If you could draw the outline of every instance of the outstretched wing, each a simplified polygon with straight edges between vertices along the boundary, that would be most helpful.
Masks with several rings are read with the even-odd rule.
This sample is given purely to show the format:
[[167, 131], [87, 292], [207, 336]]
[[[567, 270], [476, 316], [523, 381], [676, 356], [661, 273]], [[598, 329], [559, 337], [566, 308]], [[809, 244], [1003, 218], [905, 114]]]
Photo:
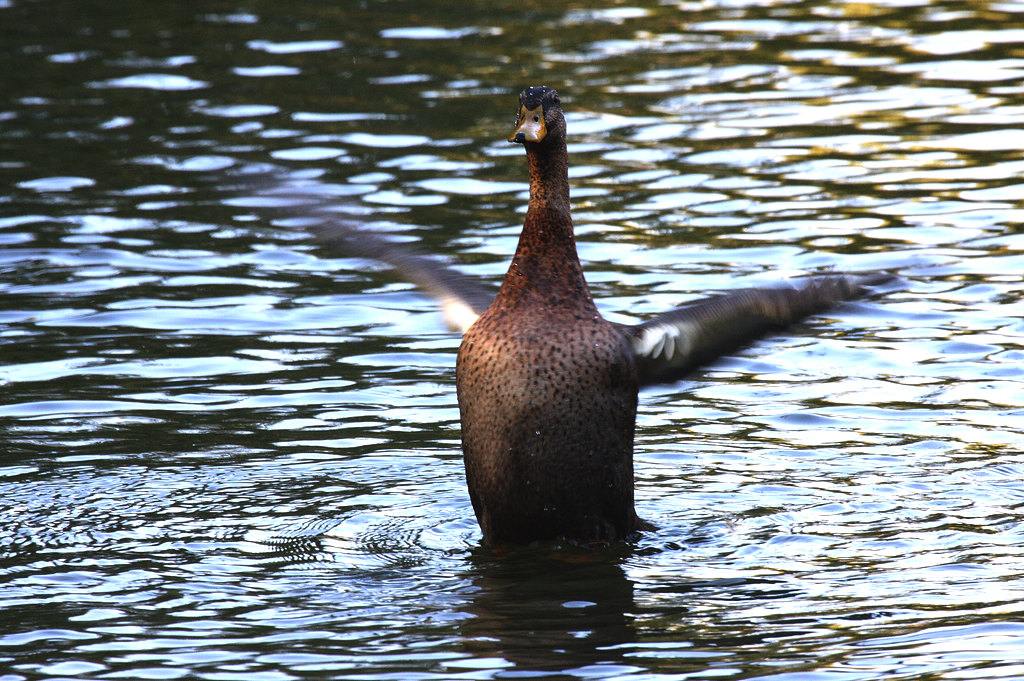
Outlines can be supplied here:
[[311, 228], [318, 241], [346, 256], [376, 260], [390, 265], [406, 280], [439, 299], [443, 306], [446, 322], [451, 329], [464, 332], [488, 306], [497, 292], [478, 280], [456, 270], [439, 258], [424, 253], [411, 244], [391, 241], [384, 234], [339, 220], [327, 220], [322, 224]]
[[498, 289], [458, 271], [439, 257], [425, 253], [412, 244], [396, 241], [383, 232], [371, 229], [356, 211], [346, 211], [348, 194], [335, 192], [336, 186], [316, 180], [288, 177], [285, 172], [275, 167], [256, 166], [246, 169], [232, 177], [236, 195], [229, 203], [233, 205], [260, 209], [278, 217], [297, 220], [300, 228], [313, 234], [319, 242], [341, 255], [378, 261], [393, 267], [399, 276], [439, 299], [443, 307], [447, 324], [453, 330], [465, 331], [488, 306], [496, 294]]
[[800, 287], [746, 289], [702, 300], [668, 312], [635, 326], [623, 326], [622, 330], [630, 340], [636, 356], [642, 385], [676, 380], [698, 367], [751, 342], [773, 329], [779, 329], [826, 310], [843, 301], [863, 295], [866, 286], [882, 283], [890, 277], [883, 275], [863, 278], [835, 275], [812, 278]]

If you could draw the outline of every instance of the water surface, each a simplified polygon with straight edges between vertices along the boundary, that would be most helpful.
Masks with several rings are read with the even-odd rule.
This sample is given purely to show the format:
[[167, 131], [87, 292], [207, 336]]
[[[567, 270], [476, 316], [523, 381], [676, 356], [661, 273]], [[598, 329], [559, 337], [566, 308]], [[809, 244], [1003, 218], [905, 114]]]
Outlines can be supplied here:
[[[0, 679], [210, 679], [767, 678], [785, 680], [1024, 678], [1024, 326], [1023, 312], [1024, 5], [1013, 1], [550, 3], [349, 2], [328, 6], [251, 2], [114, 8], [87, 0], [0, 1], [0, 32], [8, 55], [0, 114], [0, 555]], [[549, 546], [494, 553], [482, 548], [463, 480], [453, 366], [459, 335], [446, 329], [436, 303], [379, 265], [322, 249], [250, 179], [265, 173], [306, 186], [346, 217], [446, 256], [466, 272], [497, 283], [515, 245], [527, 198], [523, 150], [507, 143], [519, 88], [541, 82], [559, 89], [568, 116], [576, 234], [593, 293], [610, 319], [629, 322], [707, 294], [830, 270], [897, 273], [897, 282], [641, 397], [636, 452], [638, 510], [653, 528], [634, 541], [596, 552]]]

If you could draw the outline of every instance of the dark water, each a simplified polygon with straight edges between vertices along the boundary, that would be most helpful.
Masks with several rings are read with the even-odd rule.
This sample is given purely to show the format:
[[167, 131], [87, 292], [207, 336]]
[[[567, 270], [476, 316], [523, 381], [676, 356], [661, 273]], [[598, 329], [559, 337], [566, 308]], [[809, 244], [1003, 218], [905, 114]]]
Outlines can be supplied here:
[[[118, 3], [0, 0], [4, 62], [0, 118], [0, 679], [210, 679], [769, 678], [781, 681], [1024, 678], [1024, 180], [1024, 4], [1017, 2], [558, 2]], [[464, 487], [452, 369], [459, 336], [446, 330], [435, 303], [375, 264], [324, 251], [243, 179], [266, 169], [315, 188], [347, 215], [451, 257], [464, 271], [497, 281], [514, 246], [526, 199], [523, 151], [506, 143], [519, 88], [540, 82], [559, 88], [568, 113], [574, 206], [581, 252], [595, 296], [611, 318], [630, 321], [709, 292], [778, 281], [825, 269], [897, 272], [898, 284], [741, 352], [684, 381], [642, 394], [637, 442], [638, 510], [656, 527], [635, 542], [592, 553], [549, 547], [494, 554], [483, 549]]]

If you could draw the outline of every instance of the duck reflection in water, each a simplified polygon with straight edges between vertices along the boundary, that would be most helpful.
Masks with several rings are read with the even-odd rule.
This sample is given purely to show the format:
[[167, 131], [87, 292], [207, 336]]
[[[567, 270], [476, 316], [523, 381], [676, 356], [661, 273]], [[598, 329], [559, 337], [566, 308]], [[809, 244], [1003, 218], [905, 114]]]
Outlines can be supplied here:
[[527, 87], [520, 95], [515, 127], [509, 141], [524, 146], [531, 176], [529, 206], [517, 248], [497, 295], [481, 282], [457, 272], [439, 260], [340, 219], [328, 218], [315, 228], [321, 241], [346, 254], [388, 262], [403, 276], [440, 297], [450, 320], [465, 333], [457, 358], [456, 377], [467, 485], [485, 544], [492, 545], [560, 539], [579, 544], [617, 542], [642, 528], [634, 507], [633, 446], [638, 390], [645, 385], [675, 380], [698, 367], [761, 336], [858, 296], [887, 277], [818, 276], [793, 286], [741, 290], [695, 302], [631, 326], [605, 321], [592, 300], [577, 253], [570, 210], [566, 124], [557, 92], [547, 86]]
[[579, 552], [569, 549], [549, 554], [544, 547], [531, 547], [497, 556], [482, 551], [474, 553], [470, 566], [474, 590], [467, 605], [469, 617], [459, 624], [460, 637], [474, 658], [502, 660], [518, 671], [569, 673], [574, 669], [591, 665], [624, 663], [623, 655], [630, 651], [628, 644], [637, 640], [638, 626], [633, 584], [622, 569], [615, 547], [597, 551]]
[[[518, 672], [544, 674], [544, 678], [576, 678], [599, 675], [582, 673], [582, 668], [598, 665], [609, 675], [621, 664], [623, 675], [657, 656], [656, 643], [669, 630], [677, 640], [686, 640], [695, 648], [693, 657], [670, 656], [665, 660], [675, 674], [708, 671], [708, 657], [717, 657], [722, 647], [745, 646], [756, 652], [780, 634], [766, 631], [761, 620], [733, 620], [719, 628], [708, 620], [708, 603], [749, 602], [763, 605], [774, 599], [793, 599], [797, 590], [783, 578], [647, 579], [645, 589], [639, 593], [625, 568], [635, 549], [630, 543], [620, 543], [596, 550], [567, 547], [554, 551], [547, 545], [520, 547], [513, 551], [473, 551], [467, 568], [474, 588], [467, 594], [467, 617], [459, 623], [460, 639], [475, 660], [492, 659]], [[795, 626], [790, 635], [806, 634]]]

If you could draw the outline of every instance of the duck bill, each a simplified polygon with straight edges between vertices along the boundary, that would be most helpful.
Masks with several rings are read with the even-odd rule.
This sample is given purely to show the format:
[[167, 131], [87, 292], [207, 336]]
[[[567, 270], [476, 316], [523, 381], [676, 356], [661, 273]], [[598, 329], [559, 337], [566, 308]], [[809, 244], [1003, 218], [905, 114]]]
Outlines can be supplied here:
[[520, 110], [515, 130], [508, 140], [513, 143], [540, 142], [546, 135], [546, 128], [544, 118], [544, 113], [541, 105], [530, 111], [523, 105]]

